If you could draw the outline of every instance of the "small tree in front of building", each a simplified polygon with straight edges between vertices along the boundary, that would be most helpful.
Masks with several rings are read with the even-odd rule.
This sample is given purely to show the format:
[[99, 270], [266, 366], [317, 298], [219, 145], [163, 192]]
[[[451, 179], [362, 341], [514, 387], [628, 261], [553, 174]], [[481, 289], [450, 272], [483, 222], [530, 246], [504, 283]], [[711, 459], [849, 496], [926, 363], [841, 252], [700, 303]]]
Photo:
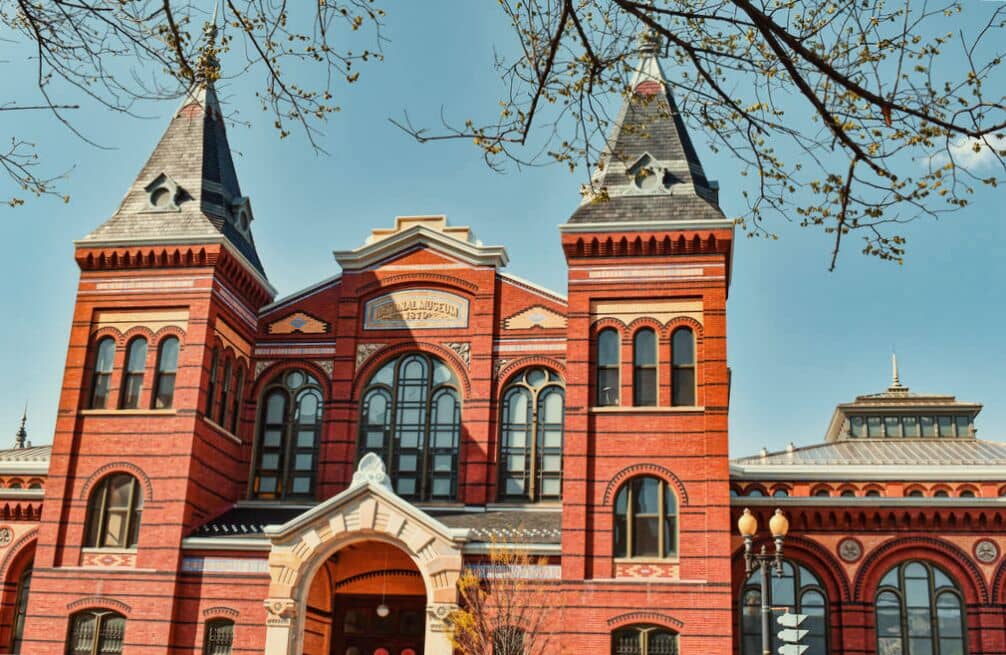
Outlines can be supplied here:
[[530, 554], [523, 544], [507, 544], [493, 543], [485, 562], [466, 567], [458, 582], [460, 607], [451, 614], [452, 640], [456, 651], [462, 655], [548, 655], [558, 652], [554, 635], [562, 613], [561, 595], [554, 581], [546, 579], [548, 559]]

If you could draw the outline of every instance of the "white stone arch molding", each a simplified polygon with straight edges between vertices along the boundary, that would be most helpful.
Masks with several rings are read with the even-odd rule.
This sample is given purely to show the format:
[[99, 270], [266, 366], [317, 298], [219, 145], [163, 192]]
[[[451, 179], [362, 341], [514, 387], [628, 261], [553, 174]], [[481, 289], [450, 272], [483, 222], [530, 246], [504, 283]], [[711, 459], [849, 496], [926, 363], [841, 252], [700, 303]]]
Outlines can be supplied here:
[[427, 593], [425, 651], [426, 655], [451, 655], [452, 650], [446, 618], [457, 605], [457, 582], [462, 570], [462, 547], [468, 539], [468, 529], [449, 528], [394, 493], [383, 463], [375, 453], [369, 453], [362, 458], [351, 485], [347, 489], [282, 525], [267, 526], [264, 532], [271, 542], [269, 565], [271, 580], [265, 606], [267, 611], [265, 655], [302, 655], [306, 601], [314, 575], [332, 555], [348, 545], [363, 541], [380, 541], [399, 548], [409, 555], [421, 574]]

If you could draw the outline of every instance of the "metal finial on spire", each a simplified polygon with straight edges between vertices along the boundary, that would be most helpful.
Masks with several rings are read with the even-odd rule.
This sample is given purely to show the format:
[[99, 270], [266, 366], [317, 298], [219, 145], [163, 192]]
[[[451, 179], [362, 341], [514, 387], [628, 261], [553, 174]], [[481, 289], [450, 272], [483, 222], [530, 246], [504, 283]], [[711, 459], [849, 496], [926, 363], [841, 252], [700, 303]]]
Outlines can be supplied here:
[[217, 55], [219, 51], [217, 46], [219, 2], [214, 5], [214, 10], [211, 20], [205, 24], [204, 31], [205, 42], [201, 51], [198, 64], [198, 82], [203, 85], [211, 84], [220, 77], [220, 63]]
[[26, 429], [27, 411], [27, 404], [26, 402], [19, 428], [16, 433], [15, 446], [16, 449], [25, 449], [27, 442], [27, 433]]
[[896, 352], [892, 352], [892, 383], [888, 390], [893, 392], [902, 391], [908, 389], [901, 384], [899, 376], [899, 370]]
[[658, 31], [651, 27], [645, 27], [638, 37], [638, 52], [643, 56], [659, 56], [662, 50], [663, 40]]

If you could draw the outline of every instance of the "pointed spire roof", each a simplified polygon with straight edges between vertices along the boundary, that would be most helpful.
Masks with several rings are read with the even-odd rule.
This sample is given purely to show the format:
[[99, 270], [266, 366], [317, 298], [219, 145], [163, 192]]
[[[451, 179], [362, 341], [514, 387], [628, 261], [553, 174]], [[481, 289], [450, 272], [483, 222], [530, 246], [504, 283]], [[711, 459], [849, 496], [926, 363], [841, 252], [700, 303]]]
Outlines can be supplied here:
[[20, 423], [19, 428], [15, 436], [15, 449], [23, 449], [30, 446], [30, 442], [27, 441], [27, 432], [26, 428], [27, 414], [27, 404], [26, 404]]
[[[211, 76], [204, 76], [185, 95], [162, 137], [113, 216], [76, 244], [80, 246], [107, 246], [225, 242], [240, 254], [254, 270], [264, 278], [265, 274], [256, 250], [251, 230], [252, 213], [249, 199], [242, 194], [228, 142], [223, 116]], [[207, 63], [215, 64], [215, 29], [208, 29]]]
[[652, 33], [641, 36], [640, 61], [630, 84], [630, 91], [613, 126], [598, 166], [592, 177], [593, 186], [607, 193], [607, 200], [587, 195], [567, 223], [607, 223], [724, 220], [724, 216], [718, 205], [718, 184], [708, 180], [686, 128], [659, 61], [660, 45]]
[[892, 352], [892, 383], [888, 390], [889, 392], [908, 391], [908, 388], [903, 386], [900, 381], [898, 364], [896, 353]]

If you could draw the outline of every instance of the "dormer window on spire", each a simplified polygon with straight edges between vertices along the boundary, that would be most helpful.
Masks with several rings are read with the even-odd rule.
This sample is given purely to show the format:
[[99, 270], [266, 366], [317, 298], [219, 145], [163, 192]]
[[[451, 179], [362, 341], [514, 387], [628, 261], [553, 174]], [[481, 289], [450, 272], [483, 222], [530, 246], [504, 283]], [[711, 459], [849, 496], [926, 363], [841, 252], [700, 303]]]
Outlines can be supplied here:
[[145, 188], [148, 194], [150, 209], [164, 211], [178, 211], [180, 203], [188, 198], [188, 194], [168, 175], [161, 173], [151, 182]]

